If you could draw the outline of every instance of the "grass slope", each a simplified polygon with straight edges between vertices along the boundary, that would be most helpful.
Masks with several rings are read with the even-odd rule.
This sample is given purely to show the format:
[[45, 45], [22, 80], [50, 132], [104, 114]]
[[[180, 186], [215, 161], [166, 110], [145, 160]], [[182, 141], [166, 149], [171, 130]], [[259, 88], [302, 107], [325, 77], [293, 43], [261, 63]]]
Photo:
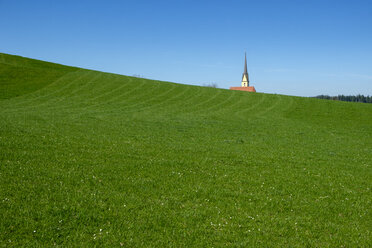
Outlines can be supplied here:
[[366, 247], [371, 245], [371, 217], [372, 105], [257, 93], [251, 93], [175, 84], [68, 67], [4, 54], [0, 55], [0, 151], [0, 247], [25, 246], [29, 247], [66, 246], [91, 247], [96, 246], [119, 247], [284, 247]]

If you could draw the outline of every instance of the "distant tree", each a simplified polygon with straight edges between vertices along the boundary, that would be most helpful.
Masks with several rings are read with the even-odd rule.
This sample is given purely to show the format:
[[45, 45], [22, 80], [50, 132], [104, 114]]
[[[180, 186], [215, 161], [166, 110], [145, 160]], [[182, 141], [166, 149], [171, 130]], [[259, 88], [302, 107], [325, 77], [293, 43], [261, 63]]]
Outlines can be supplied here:
[[203, 84], [204, 87], [218, 88], [218, 87], [217, 83], [212, 83], [208, 84]]
[[319, 95], [315, 97], [315, 98], [331, 100], [335, 100], [353, 102], [370, 103], [372, 103], [372, 96], [366, 96], [359, 94], [357, 95], [351, 95], [347, 96], [343, 95], [334, 96], [324, 95]]

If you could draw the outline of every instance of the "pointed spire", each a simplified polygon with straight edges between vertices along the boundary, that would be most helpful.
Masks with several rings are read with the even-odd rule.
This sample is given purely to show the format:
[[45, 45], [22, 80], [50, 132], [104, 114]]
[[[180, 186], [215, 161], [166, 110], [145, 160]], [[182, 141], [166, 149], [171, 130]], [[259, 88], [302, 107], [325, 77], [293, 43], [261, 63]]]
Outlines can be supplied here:
[[244, 74], [245, 74], [249, 73], [247, 71], [247, 64], [246, 51], [245, 54], [245, 63], [244, 70]]
[[247, 63], [246, 52], [245, 54], [245, 59], [244, 72], [242, 78], [242, 86], [249, 86], [249, 79], [247, 67]]

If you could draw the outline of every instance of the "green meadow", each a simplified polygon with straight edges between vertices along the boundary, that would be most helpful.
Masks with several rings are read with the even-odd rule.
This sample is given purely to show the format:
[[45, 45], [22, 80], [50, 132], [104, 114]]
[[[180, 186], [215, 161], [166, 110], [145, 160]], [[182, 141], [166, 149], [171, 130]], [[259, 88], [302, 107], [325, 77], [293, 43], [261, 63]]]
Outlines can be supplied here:
[[272, 94], [242, 92], [157, 81], [71, 67], [0, 53], [0, 247], [335, 247], [370, 247], [372, 243], [371, 189], [372, 175], [372, 104], [342, 102]]

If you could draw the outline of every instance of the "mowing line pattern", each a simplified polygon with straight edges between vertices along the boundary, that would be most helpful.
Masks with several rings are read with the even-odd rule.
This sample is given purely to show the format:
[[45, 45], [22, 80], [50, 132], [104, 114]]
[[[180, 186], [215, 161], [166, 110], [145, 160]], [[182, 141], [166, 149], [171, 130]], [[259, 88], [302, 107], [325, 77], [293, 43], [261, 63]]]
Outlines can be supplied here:
[[208, 247], [369, 247], [371, 243], [370, 219], [372, 169], [372, 105], [331, 101], [272, 94], [253, 93], [171, 83], [74, 68], [0, 53], [0, 155], [0, 247]]

